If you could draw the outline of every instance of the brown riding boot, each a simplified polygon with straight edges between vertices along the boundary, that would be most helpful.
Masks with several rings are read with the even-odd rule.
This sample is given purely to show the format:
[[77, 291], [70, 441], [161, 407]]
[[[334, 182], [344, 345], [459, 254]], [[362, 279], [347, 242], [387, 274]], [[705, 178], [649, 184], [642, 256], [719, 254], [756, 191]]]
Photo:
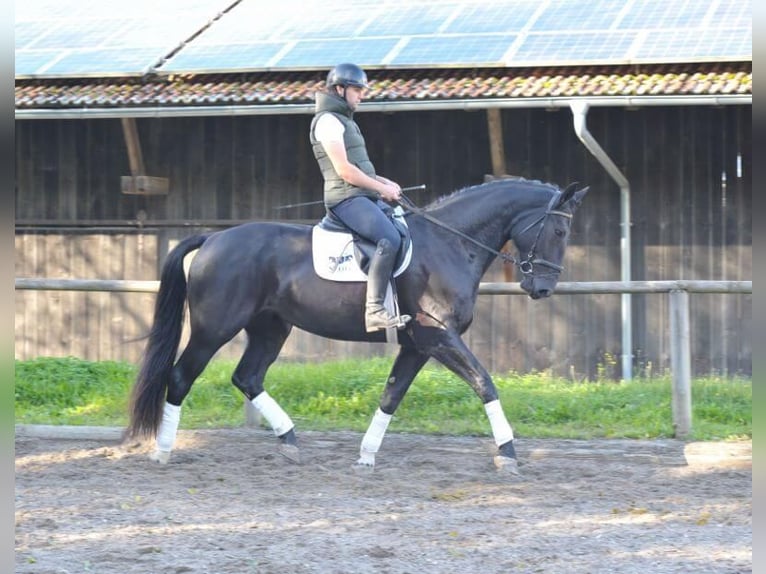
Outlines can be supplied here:
[[384, 302], [388, 283], [392, 274], [396, 255], [387, 239], [381, 239], [371, 259], [368, 272], [367, 292], [365, 310], [365, 326], [367, 333], [392, 328], [402, 328], [411, 318], [407, 315], [393, 316], [385, 309]]

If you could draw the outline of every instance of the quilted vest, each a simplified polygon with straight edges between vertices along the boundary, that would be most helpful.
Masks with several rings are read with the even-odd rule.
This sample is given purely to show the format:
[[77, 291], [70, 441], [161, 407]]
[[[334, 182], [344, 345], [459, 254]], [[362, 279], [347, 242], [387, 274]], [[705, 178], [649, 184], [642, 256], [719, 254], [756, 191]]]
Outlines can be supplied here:
[[336, 205], [346, 198], [357, 195], [365, 195], [374, 199], [378, 199], [378, 194], [371, 190], [357, 187], [348, 183], [337, 174], [321, 143], [317, 140], [314, 133], [317, 120], [323, 113], [331, 113], [344, 125], [344, 143], [348, 160], [367, 175], [375, 178], [375, 169], [368, 156], [364, 139], [358, 126], [353, 120], [353, 113], [345, 100], [333, 94], [322, 92], [316, 92], [316, 99], [315, 114], [311, 124], [310, 133], [310, 138], [312, 149], [324, 179], [324, 202], [327, 208]]

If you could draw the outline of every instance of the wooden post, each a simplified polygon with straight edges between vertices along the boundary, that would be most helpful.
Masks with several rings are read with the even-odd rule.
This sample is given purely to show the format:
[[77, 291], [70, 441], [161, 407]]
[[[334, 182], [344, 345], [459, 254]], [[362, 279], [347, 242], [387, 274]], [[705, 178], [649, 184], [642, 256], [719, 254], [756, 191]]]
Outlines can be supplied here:
[[691, 368], [690, 337], [689, 304], [689, 292], [682, 290], [671, 290], [669, 295], [670, 299], [670, 334], [671, 340], [672, 400], [673, 424], [676, 438], [684, 439], [690, 435], [692, 425]]
[[495, 177], [500, 177], [507, 173], [506, 169], [504, 143], [502, 125], [501, 112], [499, 108], [489, 108], [487, 111], [488, 131], [489, 135], [490, 151], [492, 166], [492, 172]]
[[121, 122], [128, 153], [129, 164], [132, 176], [144, 175], [145, 171], [143, 158], [138, 136], [138, 133], [135, 118], [121, 118]]
[[169, 182], [167, 178], [146, 176], [144, 162], [135, 118], [121, 118], [121, 122], [127, 150], [131, 175], [121, 177], [122, 192], [126, 194], [145, 195], [167, 195], [169, 188]]
[[[501, 112], [500, 108], [489, 108], [487, 111], [487, 119], [491, 160], [492, 166], [492, 175], [496, 178], [500, 178], [506, 176], [507, 172], [505, 157]], [[507, 264], [503, 266], [504, 278], [506, 282], [511, 282], [514, 278], [514, 268]], [[504, 253], [512, 253], [512, 244], [509, 240], [500, 250]], [[485, 178], [485, 182], [489, 178]]]

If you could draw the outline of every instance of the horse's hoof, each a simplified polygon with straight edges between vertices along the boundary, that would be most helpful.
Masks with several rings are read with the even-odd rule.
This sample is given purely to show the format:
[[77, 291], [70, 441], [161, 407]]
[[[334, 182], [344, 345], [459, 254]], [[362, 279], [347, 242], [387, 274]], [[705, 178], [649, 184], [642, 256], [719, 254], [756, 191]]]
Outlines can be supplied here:
[[150, 460], [157, 462], [161, 464], [167, 464], [170, 459], [171, 451], [164, 451], [156, 450], [149, 455]]
[[494, 464], [498, 471], [511, 474], [516, 476], [520, 476], [517, 459], [499, 455], [494, 457]]
[[301, 464], [301, 460], [299, 448], [295, 445], [289, 444], [280, 444], [278, 448], [278, 452], [284, 456], [289, 460], [297, 464]]

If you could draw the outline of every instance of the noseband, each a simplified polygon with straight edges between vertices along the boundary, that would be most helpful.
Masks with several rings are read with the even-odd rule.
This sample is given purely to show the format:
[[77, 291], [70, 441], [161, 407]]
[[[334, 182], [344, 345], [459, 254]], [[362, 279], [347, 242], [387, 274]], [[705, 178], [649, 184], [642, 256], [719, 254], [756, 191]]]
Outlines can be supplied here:
[[537, 244], [544, 228], [546, 219], [550, 215], [556, 215], [571, 219], [573, 214], [552, 209], [561, 194], [555, 194], [551, 199], [544, 214], [528, 225], [519, 233], [522, 234], [536, 225], [541, 224], [531, 248], [526, 258], [522, 261], [517, 260], [513, 255], [499, 251], [477, 240], [433, 217], [423, 209], [417, 206], [405, 195], [401, 194], [399, 204], [408, 211], [420, 215], [430, 222], [455, 234], [500, 258], [505, 262], [514, 264], [524, 276], [534, 276], [534, 265], [547, 267], [553, 271], [544, 275], [559, 274], [564, 267], [544, 259], [537, 258], [535, 254]]

